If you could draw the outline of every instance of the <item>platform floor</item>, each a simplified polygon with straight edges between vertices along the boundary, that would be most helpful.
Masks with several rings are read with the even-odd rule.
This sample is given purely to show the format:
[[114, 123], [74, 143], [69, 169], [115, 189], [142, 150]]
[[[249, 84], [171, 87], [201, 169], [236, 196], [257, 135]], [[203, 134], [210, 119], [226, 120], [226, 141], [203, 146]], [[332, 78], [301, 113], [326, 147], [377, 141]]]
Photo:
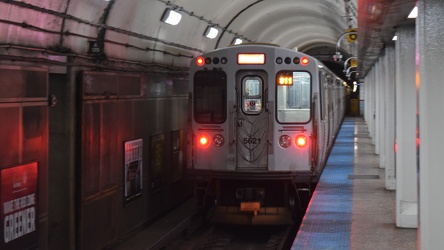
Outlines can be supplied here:
[[405, 250], [417, 248], [417, 230], [397, 228], [395, 224], [395, 191], [389, 191], [385, 189], [385, 174], [384, 169], [379, 168], [379, 160], [368, 132], [368, 128], [363, 118], [357, 117], [347, 117], [344, 121], [338, 135], [324, 171], [315, 191], [292, 247], [291, 250], [314, 249], [318, 250], [323, 249], [356, 249], [363, 250], [367, 249], [390, 250], [400, 249]]

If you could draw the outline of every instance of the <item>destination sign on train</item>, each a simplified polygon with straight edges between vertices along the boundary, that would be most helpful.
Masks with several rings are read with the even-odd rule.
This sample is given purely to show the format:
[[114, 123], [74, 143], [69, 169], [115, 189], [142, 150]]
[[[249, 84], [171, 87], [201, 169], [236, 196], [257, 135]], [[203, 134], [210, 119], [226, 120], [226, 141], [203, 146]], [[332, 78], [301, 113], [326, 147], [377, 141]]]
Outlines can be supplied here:
[[242, 54], [238, 54], [237, 60], [238, 64], [249, 64], [256, 65], [265, 64], [265, 54], [261, 53], [240, 53]]

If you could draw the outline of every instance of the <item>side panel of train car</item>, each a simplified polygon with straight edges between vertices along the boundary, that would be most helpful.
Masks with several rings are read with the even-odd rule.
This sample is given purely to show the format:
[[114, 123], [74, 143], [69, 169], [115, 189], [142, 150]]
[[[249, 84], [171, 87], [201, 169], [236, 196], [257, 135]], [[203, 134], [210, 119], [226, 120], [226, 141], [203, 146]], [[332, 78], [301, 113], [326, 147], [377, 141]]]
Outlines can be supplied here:
[[323, 168], [327, 154], [332, 145], [343, 115], [343, 88], [337, 77], [314, 58], [299, 52], [268, 45], [241, 45], [218, 50], [203, 55], [190, 62], [190, 91], [192, 95], [192, 150], [189, 165], [190, 176], [196, 180], [196, 198], [203, 204], [214, 202], [217, 206], [213, 221], [244, 224], [283, 224], [292, 223], [292, 217], [303, 209], [301, 200], [303, 196], [309, 196]]

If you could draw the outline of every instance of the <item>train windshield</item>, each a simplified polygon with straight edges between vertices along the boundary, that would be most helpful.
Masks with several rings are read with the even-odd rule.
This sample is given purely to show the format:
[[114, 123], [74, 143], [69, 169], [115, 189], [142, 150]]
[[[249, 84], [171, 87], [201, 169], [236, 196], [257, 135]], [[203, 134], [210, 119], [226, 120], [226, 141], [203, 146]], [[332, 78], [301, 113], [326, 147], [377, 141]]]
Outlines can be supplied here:
[[242, 81], [242, 89], [243, 93], [242, 98], [242, 109], [245, 114], [259, 114], [262, 110], [262, 90], [263, 86], [262, 79], [257, 76], [246, 76]]
[[305, 123], [309, 121], [310, 117], [311, 89], [311, 75], [307, 72], [287, 72], [292, 73], [293, 81], [292, 85], [277, 85], [277, 118], [278, 122], [283, 123]]
[[221, 71], [197, 71], [194, 76], [194, 91], [193, 89], [194, 97], [194, 118], [196, 122], [210, 124], [220, 124], [225, 122], [226, 118], [226, 114], [227, 98], [226, 94], [227, 90], [227, 78], [225, 72]]

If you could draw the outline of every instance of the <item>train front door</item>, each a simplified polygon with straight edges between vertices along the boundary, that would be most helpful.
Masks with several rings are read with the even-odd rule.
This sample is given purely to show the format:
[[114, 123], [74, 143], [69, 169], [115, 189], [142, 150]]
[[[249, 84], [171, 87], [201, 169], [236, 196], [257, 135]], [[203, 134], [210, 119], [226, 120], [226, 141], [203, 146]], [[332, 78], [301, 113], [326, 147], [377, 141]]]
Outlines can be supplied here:
[[237, 170], [267, 170], [268, 154], [268, 141], [267, 143], [268, 133], [269, 115], [267, 111], [267, 101], [268, 91], [267, 74], [263, 71], [242, 71], [237, 73], [236, 78], [236, 88], [237, 104], [236, 119], [237, 123], [236, 130], [236, 153], [236, 166]]

